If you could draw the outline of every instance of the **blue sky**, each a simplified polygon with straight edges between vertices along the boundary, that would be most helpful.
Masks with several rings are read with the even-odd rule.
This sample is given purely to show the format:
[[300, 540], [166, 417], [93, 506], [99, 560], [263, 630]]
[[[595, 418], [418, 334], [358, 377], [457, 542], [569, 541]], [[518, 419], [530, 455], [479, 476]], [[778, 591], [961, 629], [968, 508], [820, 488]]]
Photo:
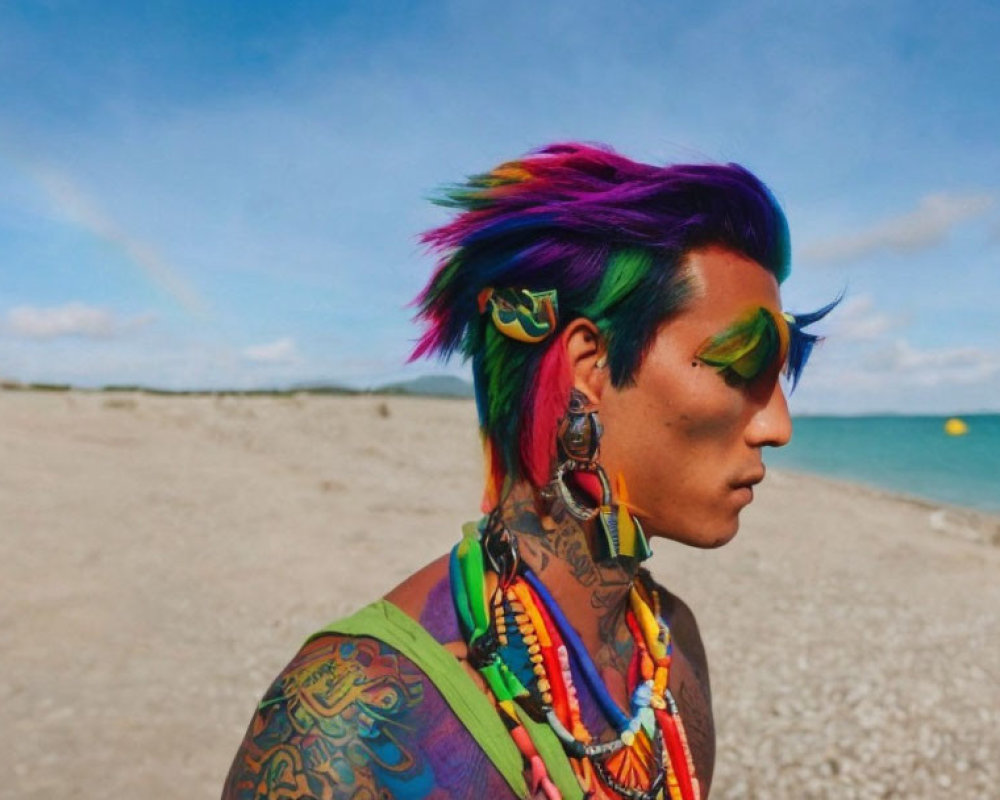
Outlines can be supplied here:
[[795, 267], [782, 292], [789, 310], [815, 308], [845, 289], [847, 296], [792, 402], [796, 412], [956, 412], [1000, 408], [1000, 8], [993, 2], [496, 3], [476, 2], [52, 2], [0, 5], [0, 377], [94, 385], [135, 382], [170, 388], [279, 386], [324, 380], [369, 385], [430, 371], [463, 374], [462, 365], [403, 365], [416, 333], [407, 304], [429, 274], [431, 261], [416, 243], [417, 234], [445, 217], [425, 199], [436, 187], [552, 140], [605, 141], [627, 155], [650, 161], [739, 161], [763, 176], [786, 206], [792, 228]]

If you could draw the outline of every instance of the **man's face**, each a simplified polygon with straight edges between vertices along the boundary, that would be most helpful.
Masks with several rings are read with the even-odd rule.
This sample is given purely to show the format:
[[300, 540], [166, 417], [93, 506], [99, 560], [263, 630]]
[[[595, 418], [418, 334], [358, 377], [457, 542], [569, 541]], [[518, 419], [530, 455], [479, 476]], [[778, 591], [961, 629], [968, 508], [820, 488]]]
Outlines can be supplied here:
[[599, 398], [599, 411], [604, 430], [599, 458], [614, 485], [619, 472], [626, 482], [631, 506], [647, 532], [697, 546], [714, 547], [729, 541], [738, 529], [738, 512], [752, 501], [753, 493], [749, 485], [763, 478], [762, 447], [785, 445], [791, 436], [791, 423], [779, 378], [780, 363], [769, 364], [761, 374], [748, 382], [733, 380], [697, 359], [704, 343], [759, 307], [781, 316], [780, 298], [776, 279], [758, 263], [717, 246], [691, 251], [685, 262], [695, 291], [686, 308], [661, 326], [650, 350], [637, 373], [635, 385], [618, 390], [606, 383]]

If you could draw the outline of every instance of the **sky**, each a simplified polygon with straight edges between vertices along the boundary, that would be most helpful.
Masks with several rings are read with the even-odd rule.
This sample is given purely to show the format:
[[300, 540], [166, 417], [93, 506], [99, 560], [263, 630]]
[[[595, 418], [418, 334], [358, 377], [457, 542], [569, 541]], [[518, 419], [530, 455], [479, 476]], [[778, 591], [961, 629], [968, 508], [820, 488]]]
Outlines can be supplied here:
[[737, 161], [763, 177], [785, 207], [793, 235], [793, 273], [781, 289], [787, 310], [810, 310], [846, 293], [790, 402], [795, 413], [960, 413], [1000, 410], [1000, 5], [993, 2], [671, 2], [261, 2], [24, 2], [9, 0], [0, 11], [0, 379], [94, 386], [135, 383], [164, 388], [256, 388], [332, 382], [364, 387], [428, 373], [468, 374], [462, 363], [405, 363], [418, 332], [409, 303], [431, 273], [432, 259], [416, 241], [420, 232], [447, 219], [428, 199], [437, 188], [552, 141], [602, 141], [633, 158], [652, 162]]

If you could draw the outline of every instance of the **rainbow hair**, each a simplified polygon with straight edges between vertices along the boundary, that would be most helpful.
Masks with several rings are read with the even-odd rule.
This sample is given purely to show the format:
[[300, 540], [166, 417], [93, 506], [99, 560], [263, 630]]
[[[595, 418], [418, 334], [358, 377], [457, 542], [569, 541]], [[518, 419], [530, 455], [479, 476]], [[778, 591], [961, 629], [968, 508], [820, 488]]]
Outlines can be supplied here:
[[[477, 405], [488, 465], [484, 512], [496, 507], [506, 486], [524, 477], [538, 488], [550, 481], [556, 452], [556, 428], [567, 407], [572, 379], [560, 338], [560, 325], [582, 316], [591, 320], [604, 335], [611, 381], [618, 388], [631, 383], [661, 323], [682, 307], [691, 290], [681, 265], [687, 251], [712, 244], [726, 247], [761, 264], [781, 282], [789, 274], [790, 242], [786, 217], [768, 188], [742, 166], [706, 164], [657, 166], [632, 161], [603, 146], [552, 144], [445, 190], [435, 202], [460, 212], [448, 223], [425, 233], [421, 240], [440, 255], [436, 271], [416, 301], [418, 317], [425, 327], [410, 359], [436, 354], [445, 359], [458, 350], [472, 362]], [[547, 340], [533, 343], [504, 335], [482, 309], [490, 292], [511, 289], [540, 294], [557, 290], [559, 319]]]

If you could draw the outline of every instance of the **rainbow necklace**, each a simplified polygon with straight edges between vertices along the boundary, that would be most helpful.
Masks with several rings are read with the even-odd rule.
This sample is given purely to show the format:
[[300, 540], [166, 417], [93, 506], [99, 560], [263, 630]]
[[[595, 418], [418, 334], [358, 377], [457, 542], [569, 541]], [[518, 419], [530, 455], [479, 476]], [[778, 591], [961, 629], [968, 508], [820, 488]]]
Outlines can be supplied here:
[[[580, 638], [540, 579], [518, 559], [515, 539], [506, 528], [488, 522], [480, 527], [481, 538], [465, 537], [452, 551], [450, 572], [453, 598], [469, 649], [469, 662], [481, 673], [494, 696], [513, 739], [527, 762], [532, 791], [541, 793], [549, 800], [561, 800], [561, 795], [548, 776], [548, 770], [521, 719], [521, 712], [547, 723], [562, 744], [580, 784], [588, 796], [624, 798], [628, 800], [700, 800], [700, 790], [680, 714], [668, 686], [672, 646], [669, 630], [660, 613], [658, 593], [641, 582], [632, 586], [626, 620], [635, 645], [628, 678], [631, 691], [629, 714], [621, 710], [610, 694]], [[580, 675], [601, 711], [619, 735], [612, 741], [596, 742], [582, 720], [574, 675]], [[486, 563], [498, 574], [496, 587], [487, 598]]]

